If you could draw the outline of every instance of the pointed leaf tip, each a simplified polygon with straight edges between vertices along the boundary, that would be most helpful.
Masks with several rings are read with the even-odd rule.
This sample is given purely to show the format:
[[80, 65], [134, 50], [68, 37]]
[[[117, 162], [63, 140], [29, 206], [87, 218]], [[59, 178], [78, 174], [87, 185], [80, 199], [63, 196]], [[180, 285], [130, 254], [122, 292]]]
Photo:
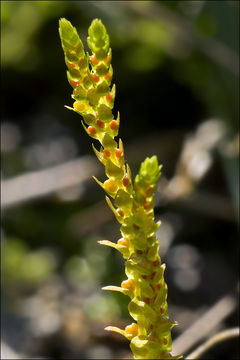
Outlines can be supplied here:
[[123, 330], [117, 327], [111, 326], [106, 326], [108, 327], [104, 328], [104, 330], [109, 331], [111, 331], [116, 332], [122, 335], [128, 339], [129, 339], [129, 336], [126, 334], [125, 330]]
[[74, 30], [73, 30], [74, 28], [71, 23], [71, 22], [64, 18], [60, 18], [59, 23], [59, 29], [60, 33], [63, 38], [67, 38], [71, 37]]
[[89, 36], [94, 39], [97, 40], [105, 37], [106, 35], [106, 29], [101, 20], [96, 18], [96, 19], [93, 20], [88, 30]]
[[122, 288], [122, 287], [115, 286], [109, 285], [111, 286], [106, 286], [102, 287], [102, 290], [109, 291], [114, 291], [123, 293], [125, 295], [130, 291], [127, 289]]

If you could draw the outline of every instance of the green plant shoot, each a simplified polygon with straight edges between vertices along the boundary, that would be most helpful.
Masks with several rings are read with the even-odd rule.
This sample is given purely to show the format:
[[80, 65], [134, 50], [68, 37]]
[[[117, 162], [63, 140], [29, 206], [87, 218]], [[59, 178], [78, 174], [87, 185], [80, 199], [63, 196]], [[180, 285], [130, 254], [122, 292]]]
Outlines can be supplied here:
[[125, 260], [125, 270], [127, 279], [122, 282], [120, 286], [105, 286], [104, 290], [118, 291], [130, 297], [128, 308], [130, 314], [135, 321], [124, 329], [109, 326], [105, 329], [118, 332], [130, 340], [130, 346], [135, 359], [176, 359], [182, 356], [171, 356], [172, 347], [171, 330], [177, 323], [169, 321], [167, 301], [167, 286], [164, 280], [165, 264], [161, 264], [158, 241], [155, 234], [161, 223], [154, 223], [154, 196], [156, 189], [156, 183], [160, 176], [161, 170], [156, 156], [146, 159], [141, 165], [139, 173], [133, 183], [130, 169], [124, 158], [124, 150], [122, 141], [114, 139], [118, 136], [120, 120], [119, 112], [115, 120], [112, 112], [116, 90], [115, 85], [111, 86], [113, 71], [111, 64], [112, 53], [108, 34], [105, 27], [99, 19], [93, 20], [89, 28], [87, 42], [92, 54], [85, 53], [83, 45], [78, 35], [76, 28], [66, 19], [60, 19], [59, 25], [59, 32], [65, 57], [65, 61], [68, 69], [67, 74], [68, 80], [73, 89], [72, 98], [74, 99], [73, 108], [67, 107], [81, 115], [83, 119], [82, 124], [88, 135], [101, 143], [98, 151], [93, 144], [93, 149], [100, 162], [104, 165], [107, 179], [104, 183], [94, 178], [107, 194], [106, 200], [117, 220], [121, 225], [120, 229], [122, 237], [117, 243], [105, 240], [99, 241], [100, 244], [106, 245], [114, 248], [120, 252]]

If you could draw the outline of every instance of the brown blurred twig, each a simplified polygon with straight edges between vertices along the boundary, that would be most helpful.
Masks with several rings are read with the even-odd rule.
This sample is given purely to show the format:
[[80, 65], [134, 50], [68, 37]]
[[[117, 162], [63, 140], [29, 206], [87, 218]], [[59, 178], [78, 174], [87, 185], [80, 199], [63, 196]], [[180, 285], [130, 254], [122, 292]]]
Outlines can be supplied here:
[[231, 295], [227, 295], [222, 298], [204, 314], [203, 313], [202, 317], [191, 326], [173, 342], [173, 354], [184, 354], [200, 341], [205, 338], [228, 316], [233, 312], [236, 307], [236, 301]]
[[[21, 203], [41, 197], [50, 195], [75, 186], [81, 186], [85, 181], [90, 179], [93, 175], [98, 176], [102, 170], [94, 156], [89, 155], [55, 166], [41, 170], [26, 173], [7, 179], [1, 180], [1, 204], [2, 208], [11, 207]], [[150, 155], [152, 153], [161, 154], [165, 154], [165, 158], [169, 159], [169, 154], [174, 158], [179, 151], [183, 140], [183, 132], [177, 130], [162, 134], [155, 133], [139, 139], [128, 146], [126, 150], [128, 154], [128, 161], [133, 165], [140, 162], [143, 158], [145, 149], [147, 147]], [[145, 147], [141, 146], [144, 142]], [[173, 150], [172, 143], [175, 145]]]
[[239, 335], [239, 328], [237, 327], [234, 328], [225, 330], [220, 332], [216, 334], [206, 341], [191, 353], [185, 358], [188, 359], [198, 359], [204, 353], [216, 344], [220, 342], [225, 341], [232, 338], [240, 336]]
[[48, 195], [59, 190], [77, 185], [81, 185], [84, 181], [88, 180], [92, 175], [97, 173], [99, 168], [95, 159], [90, 156], [84, 156], [79, 159], [73, 160], [66, 163], [42, 170], [22, 174], [13, 178], [4, 180], [1, 181], [1, 204], [2, 208], [6, 208], [22, 202], [25, 202], [37, 198]]
[[16, 359], [26, 359], [26, 358], [23, 354], [19, 354], [14, 351], [9, 345], [4, 342], [6, 341], [1, 340], [1, 359], [3, 359], [7, 360], [7, 359], [11, 360]]

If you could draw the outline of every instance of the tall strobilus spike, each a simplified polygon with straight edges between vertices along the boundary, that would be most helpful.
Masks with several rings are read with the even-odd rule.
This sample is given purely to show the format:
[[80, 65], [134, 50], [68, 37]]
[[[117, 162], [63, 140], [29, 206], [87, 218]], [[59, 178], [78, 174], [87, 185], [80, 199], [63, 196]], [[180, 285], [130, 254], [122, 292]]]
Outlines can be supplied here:
[[130, 340], [130, 346], [135, 359], [178, 359], [182, 356], [172, 356], [171, 328], [178, 323], [169, 321], [167, 303], [167, 286], [164, 280], [165, 265], [160, 263], [159, 246], [155, 234], [161, 223], [154, 223], [154, 197], [156, 189], [156, 183], [160, 176], [161, 167], [158, 163], [157, 157], [146, 158], [141, 165], [139, 173], [133, 183], [129, 166], [125, 164], [123, 142], [115, 139], [119, 132], [120, 115], [115, 120], [112, 112], [116, 90], [115, 85], [111, 86], [113, 71], [111, 64], [112, 55], [109, 38], [105, 27], [99, 19], [93, 20], [89, 28], [87, 42], [92, 53], [91, 57], [85, 53], [83, 46], [76, 30], [68, 20], [60, 18], [59, 27], [59, 32], [65, 57], [65, 61], [68, 68], [67, 74], [68, 80], [73, 89], [72, 97], [75, 101], [72, 109], [83, 117], [83, 126], [88, 135], [100, 142], [100, 149], [93, 148], [98, 159], [104, 165], [107, 179], [104, 183], [95, 178], [96, 182], [105, 190], [108, 195], [106, 199], [117, 220], [121, 225], [120, 230], [123, 237], [115, 243], [103, 239], [98, 243], [116, 248], [126, 260], [125, 265], [125, 271], [127, 279], [122, 282], [120, 286], [105, 286], [104, 290], [120, 291], [131, 298], [128, 306], [129, 312], [135, 322], [122, 329], [110, 326], [105, 329], [120, 333]]

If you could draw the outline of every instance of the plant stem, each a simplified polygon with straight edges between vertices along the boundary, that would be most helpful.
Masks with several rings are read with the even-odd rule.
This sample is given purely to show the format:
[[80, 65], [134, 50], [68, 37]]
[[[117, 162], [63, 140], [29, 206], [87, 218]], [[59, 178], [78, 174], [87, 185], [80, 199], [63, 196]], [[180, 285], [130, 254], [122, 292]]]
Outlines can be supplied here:
[[197, 359], [204, 353], [211, 348], [216, 344], [223, 341], [239, 336], [239, 328], [237, 327], [234, 328], [225, 330], [220, 332], [216, 334], [206, 341], [191, 353], [185, 358], [187, 359]]

